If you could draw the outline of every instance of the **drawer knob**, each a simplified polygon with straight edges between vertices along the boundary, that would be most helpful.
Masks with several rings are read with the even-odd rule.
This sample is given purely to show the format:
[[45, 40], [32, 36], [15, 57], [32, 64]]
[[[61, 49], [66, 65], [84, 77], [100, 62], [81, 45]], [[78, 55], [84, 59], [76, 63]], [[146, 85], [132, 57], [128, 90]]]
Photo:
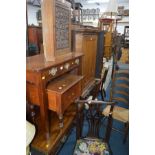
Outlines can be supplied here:
[[49, 69], [49, 74], [52, 74], [50, 75], [55, 76], [57, 71], [57, 68], [55, 67], [53, 68], [50, 70]]
[[42, 79], [43, 81], [45, 78], [45, 76], [43, 76]]
[[68, 70], [70, 65], [69, 63], [66, 63], [64, 67], [66, 67], [64, 68]]
[[63, 70], [63, 66], [62, 67], [61, 65], [60, 70]]
[[76, 59], [75, 62], [78, 66], [79, 63], [79, 59]]
[[59, 90], [63, 90], [62, 89], [61, 85], [60, 87], [58, 87]]
[[72, 97], [73, 96], [76, 94], [72, 93]]
[[64, 87], [67, 85], [65, 84], [61, 85]]

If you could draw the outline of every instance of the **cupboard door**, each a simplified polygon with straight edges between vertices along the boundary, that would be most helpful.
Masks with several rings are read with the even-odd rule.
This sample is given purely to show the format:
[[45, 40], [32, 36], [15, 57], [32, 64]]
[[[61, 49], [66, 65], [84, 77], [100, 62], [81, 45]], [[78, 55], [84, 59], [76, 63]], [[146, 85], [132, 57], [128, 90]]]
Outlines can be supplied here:
[[28, 36], [29, 44], [35, 44], [40, 51], [40, 46], [43, 42], [42, 33], [42, 28], [40, 27], [33, 27], [29, 26], [28, 29]]
[[111, 46], [112, 44], [112, 33], [110, 32], [106, 32], [105, 37], [105, 46]]
[[28, 30], [28, 34], [29, 38], [28, 36], [29, 42], [29, 43], [36, 44], [37, 46], [38, 42], [38, 37], [37, 32], [37, 28], [33, 27], [29, 27]]
[[112, 47], [110, 46], [105, 46], [104, 52], [105, 50], [104, 55], [104, 57], [108, 58], [109, 59], [110, 59], [112, 51]]
[[94, 80], [95, 75], [96, 59], [97, 43], [97, 35], [84, 35], [83, 44], [83, 51], [85, 55], [84, 57], [83, 72], [85, 77], [84, 80], [84, 86], [86, 86], [93, 78]]

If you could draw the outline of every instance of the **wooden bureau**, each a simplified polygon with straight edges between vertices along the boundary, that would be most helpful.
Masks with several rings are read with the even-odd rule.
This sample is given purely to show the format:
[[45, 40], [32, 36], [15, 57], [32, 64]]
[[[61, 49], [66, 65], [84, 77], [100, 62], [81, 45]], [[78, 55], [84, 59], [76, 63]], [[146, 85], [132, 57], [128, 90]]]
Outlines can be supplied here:
[[89, 29], [78, 29], [73, 31], [73, 38], [74, 42], [72, 46], [73, 50], [75, 50], [77, 52], [83, 53], [84, 55], [83, 61], [82, 63], [82, 67], [83, 73], [82, 73], [84, 76], [82, 84], [83, 89], [87, 89], [88, 86], [94, 81], [95, 75], [96, 62], [97, 46], [98, 36], [98, 32], [97, 30]]
[[[49, 105], [48, 103], [48, 99], [49, 95], [48, 96], [49, 91], [48, 91], [52, 86], [52, 81], [68, 73], [68, 74], [82, 75], [82, 58], [83, 54], [77, 53], [74, 53], [66, 55], [56, 58], [56, 60], [54, 61], [46, 61], [46, 60], [43, 54], [37, 55], [31, 57], [27, 57], [26, 68], [26, 96], [27, 100], [31, 105], [35, 105], [40, 106], [41, 123], [42, 129], [44, 131], [47, 138], [49, 137], [49, 126], [48, 109], [56, 111], [58, 113], [61, 124], [62, 124], [62, 119], [63, 119], [62, 115], [64, 111], [68, 106], [66, 103], [65, 97], [62, 97], [62, 101], [65, 101], [66, 106], [65, 107], [64, 105], [62, 110], [58, 109], [52, 107], [56, 103], [52, 104], [51, 100]], [[81, 77], [76, 78], [72, 75], [72, 80], [76, 80], [71, 84], [71, 82], [68, 86], [68, 89], [66, 89], [66, 93], [64, 92], [63, 96], [67, 96], [68, 97], [67, 93], [70, 92], [72, 93], [72, 91], [76, 93], [77, 93], [73, 98], [72, 96], [71, 102], [75, 97], [80, 96], [80, 88], [79, 88]], [[58, 97], [57, 100], [58, 102]], [[61, 102], [60, 100], [59, 103]], [[75, 91], [76, 88], [76, 92]]]

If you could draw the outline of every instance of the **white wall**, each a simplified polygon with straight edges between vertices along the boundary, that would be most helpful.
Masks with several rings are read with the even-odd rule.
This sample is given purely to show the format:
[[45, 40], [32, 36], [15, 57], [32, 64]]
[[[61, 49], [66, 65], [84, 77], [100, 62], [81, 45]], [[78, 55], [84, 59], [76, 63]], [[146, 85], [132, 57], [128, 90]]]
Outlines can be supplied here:
[[[99, 8], [100, 10], [100, 17], [104, 11], [105, 13], [108, 3], [100, 3], [100, 5], [94, 4], [83, 4], [83, 8], [81, 9], [86, 9]], [[117, 29], [118, 33], [119, 33], [123, 34], [124, 32], [124, 26], [128, 26], [129, 24], [129, 17], [124, 17], [122, 21], [119, 23], [118, 22]], [[119, 3], [118, 6], [124, 6], [124, 9], [129, 9], [129, 7], [128, 3]], [[95, 20], [93, 25], [95, 26], [96, 25], [97, 27], [98, 20]]]
[[124, 17], [119, 23], [118, 21], [117, 28], [118, 33], [119, 33], [123, 34], [124, 32], [124, 28], [125, 26], [129, 26], [129, 17]]
[[32, 25], [32, 24], [36, 26], [39, 26], [38, 21], [37, 23], [36, 12], [41, 8], [34, 6], [28, 4], [27, 7], [28, 21], [28, 25]]
[[[37, 26], [39, 25], [37, 21], [36, 14], [36, 12], [41, 8], [34, 6], [28, 4], [27, 8], [28, 10], [28, 24], [31, 25], [32, 25], [32, 24]], [[98, 8], [100, 9], [100, 17], [102, 13], [106, 11], [107, 5], [109, 3], [101, 3], [100, 5], [92, 4], [83, 4], [83, 9], [87, 9]], [[129, 25], [129, 23], [125, 22], [123, 23], [118, 23], [117, 27], [117, 31], [122, 34], [124, 33], [124, 26]], [[119, 3], [119, 6], [124, 6], [126, 10], [127, 9], [130, 7], [128, 7], [128, 3]], [[127, 17], [123, 18], [123, 21], [129, 21], [129, 19], [130, 18]], [[94, 22], [94, 26], [97, 26], [98, 22], [98, 20], [94, 20], [96, 21], [92, 21]]]

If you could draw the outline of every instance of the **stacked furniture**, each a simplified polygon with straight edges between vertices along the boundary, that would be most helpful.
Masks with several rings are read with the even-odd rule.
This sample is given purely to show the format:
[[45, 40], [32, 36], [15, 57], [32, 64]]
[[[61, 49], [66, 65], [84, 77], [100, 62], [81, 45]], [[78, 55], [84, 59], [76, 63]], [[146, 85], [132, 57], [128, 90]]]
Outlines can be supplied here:
[[26, 27], [28, 28], [28, 40], [29, 52], [29, 56], [37, 54], [39, 54], [39, 51], [41, 51], [41, 44], [43, 43], [42, 32], [42, 27], [34, 26], [30, 26]]
[[33, 139], [35, 135], [35, 132], [36, 130], [34, 125], [27, 121], [26, 122], [26, 155], [29, 155], [30, 153], [30, 146], [29, 146]]
[[101, 73], [103, 65], [102, 58], [103, 60], [104, 48], [104, 32], [93, 28], [80, 28], [72, 31], [73, 36], [72, 37], [73, 41], [72, 48], [75, 53], [80, 53], [84, 54], [84, 56], [82, 64], [82, 74], [84, 77], [82, 81], [83, 96], [87, 91], [95, 83], [96, 79], [100, 79], [101, 77]]
[[[75, 115], [75, 108], [72, 104], [75, 99], [81, 95], [82, 91], [81, 81], [83, 77], [82, 74], [82, 61], [83, 53], [72, 53], [71, 48], [71, 30], [70, 23], [71, 25], [70, 14], [71, 7], [70, 3], [56, 0], [52, 1], [51, 0], [47, 0], [42, 2], [41, 8], [42, 10], [42, 21], [43, 43], [43, 48], [44, 54], [34, 55], [36, 56], [27, 57], [26, 76], [26, 93], [27, 101], [30, 106], [30, 112], [32, 119], [36, 125], [37, 131], [36, 135], [32, 143], [32, 147], [46, 154], [50, 154], [56, 151], [63, 138], [66, 136], [70, 129], [74, 119]], [[35, 107], [39, 107], [39, 112], [35, 111]]]
[[112, 40], [113, 42], [112, 35], [114, 34], [112, 34], [114, 30], [113, 31], [114, 19], [108, 18], [100, 18], [99, 22], [100, 24], [100, 30], [104, 31], [105, 32], [104, 35], [104, 57], [108, 59], [110, 59], [112, 55]]
[[[50, 1], [52, 0], [47, 0], [42, 2], [42, 18], [43, 40], [43, 47], [44, 53], [38, 55], [27, 57], [26, 68], [26, 93], [27, 101], [30, 106], [30, 112], [32, 119], [36, 125], [37, 131], [36, 135], [31, 145], [35, 149], [45, 154], [54, 154], [63, 141], [64, 142], [74, 122], [76, 114], [76, 106], [73, 101], [78, 97], [87, 95], [94, 86], [98, 83], [95, 76], [96, 74], [96, 58], [98, 54], [98, 36], [99, 31], [95, 29], [83, 29], [75, 30], [73, 42], [73, 46], [71, 51], [71, 28], [70, 11], [71, 6], [69, 3], [58, 0]], [[35, 111], [35, 107], [40, 108], [38, 113]], [[97, 73], [99, 78], [99, 70]], [[99, 48], [101, 50], [103, 48]]]
[[[116, 71], [116, 69], [113, 74], [114, 74], [113, 76], [112, 83], [110, 99], [111, 101], [116, 102], [116, 105], [112, 107], [112, 106], [109, 105], [105, 107], [102, 114], [107, 117], [112, 113], [112, 118], [125, 124], [125, 128], [123, 134], [124, 132], [124, 138], [123, 142], [125, 143], [128, 135], [129, 127], [129, 74], [128, 70], [120, 70]], [[117, 129], [114, 130], [118, 131]]]

